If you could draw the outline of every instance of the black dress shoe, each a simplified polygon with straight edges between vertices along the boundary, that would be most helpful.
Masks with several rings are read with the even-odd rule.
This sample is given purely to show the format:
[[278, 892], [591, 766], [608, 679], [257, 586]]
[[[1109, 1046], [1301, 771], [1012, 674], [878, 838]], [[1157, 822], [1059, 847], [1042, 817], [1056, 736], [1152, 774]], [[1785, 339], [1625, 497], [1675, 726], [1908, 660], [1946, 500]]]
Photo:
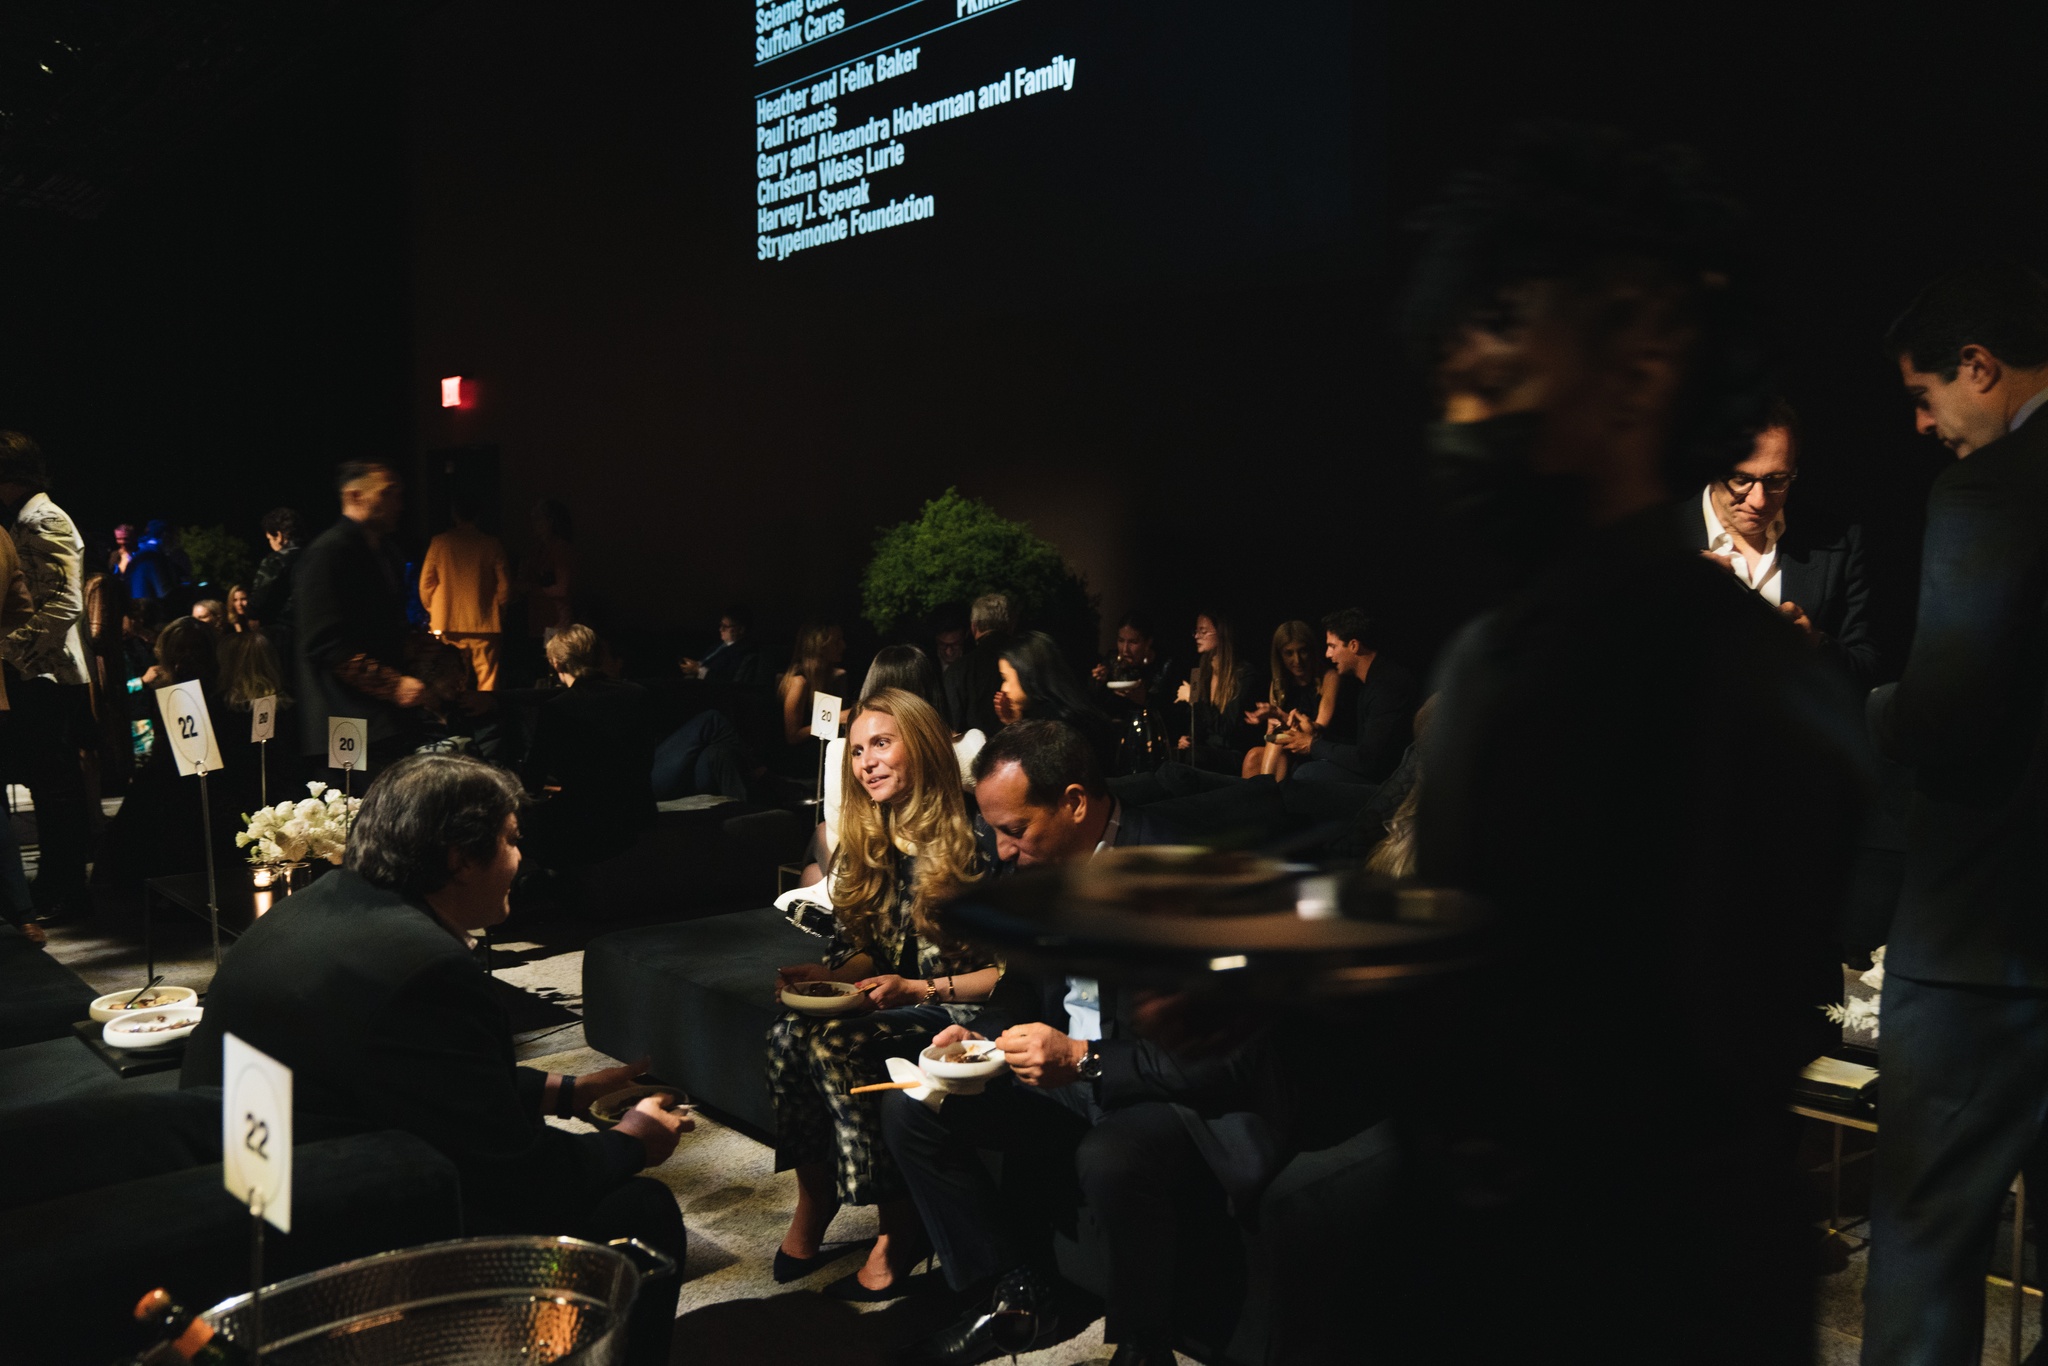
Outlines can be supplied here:
[[1116, 1351], [1110, 1360], [1110, 1366], [1177, 1366], [1176, 1356], [1170, 1348], [1160, 1345], [1125, 1342], [1117, 1345]]
[[784, 1284], [804, 1278], [843, 1258], [853, 1252], [867, 1248], [873, 1240], [846, 1244], [833, 1248], [822, 1248], [818, 1254], [809, 1258], [800, 1258], [790, 1255], [778, 1247], [774, 1255], [773, 1276], [777, 1284]]
[[987, 1302], [976, 1306], [953, 1324], [915, 1345], [904, 1359], [915, 1366], [970, 1366], [1001, 1356], [1013, 1356], [1029, 1350], [1042, 1337], [1054, 1335], [1057, 1327], [1053, 1308], [1054, 1288], [1047, 1280], [1025, 1269], [1002, 1276]]

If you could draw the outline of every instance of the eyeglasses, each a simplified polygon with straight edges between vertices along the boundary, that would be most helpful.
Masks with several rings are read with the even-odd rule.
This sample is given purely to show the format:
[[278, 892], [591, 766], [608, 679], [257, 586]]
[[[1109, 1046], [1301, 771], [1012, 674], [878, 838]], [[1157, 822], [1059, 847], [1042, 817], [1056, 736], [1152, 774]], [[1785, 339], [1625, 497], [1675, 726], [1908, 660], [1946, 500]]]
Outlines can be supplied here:
[[1740, 473], [1731, 474], [1722, 481], [1729, 492], [1738, 499], [1745, 497], [1760, 483], [1768, 495], [1777, 496], [1786, 492], [1798, 477], [1796, 471], [1758, 477]]

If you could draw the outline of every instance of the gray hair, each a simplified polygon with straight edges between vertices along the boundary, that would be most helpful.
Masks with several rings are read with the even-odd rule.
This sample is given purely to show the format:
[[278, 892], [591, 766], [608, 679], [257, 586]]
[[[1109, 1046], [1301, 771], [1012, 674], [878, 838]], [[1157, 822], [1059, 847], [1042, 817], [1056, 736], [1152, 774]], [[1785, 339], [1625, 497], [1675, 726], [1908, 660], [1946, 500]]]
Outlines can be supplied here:
[[1014, 630], [1014, 615], [1010, 599], [1002, 593], [987, 593], [977, 598], [971, 606], [970, 623], [973, 630], [978, 633]]

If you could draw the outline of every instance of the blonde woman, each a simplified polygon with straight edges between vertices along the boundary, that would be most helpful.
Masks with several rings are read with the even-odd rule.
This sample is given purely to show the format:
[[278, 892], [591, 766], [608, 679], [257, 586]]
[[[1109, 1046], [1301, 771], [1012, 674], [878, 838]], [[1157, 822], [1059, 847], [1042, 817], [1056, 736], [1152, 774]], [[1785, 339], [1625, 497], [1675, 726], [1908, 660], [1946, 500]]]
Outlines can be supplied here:
[[1283, 781], [1287, 775], [1290, 753], [1270, 739], [1277, 731], [1307, 729], [1313, 734], [1328, 728], [1334, 717], [1340, 680], [1323, 655], [1323, 641], [1306, 621], [1292, 620], [1277, 627], [1272, 642], [1268, 696], [1246, 713], [1246, 724], [1256, 727], [1263, 741], [1245, 754], [1241, 776], [1247, 778], [1264, 774]]
[[828, 874], [833, 912], [806, 926], [830, 938], [825, 960], [780, 968], [777, 988], [814, 979], [855, 983], [866, 992], [871, 1009], [855, 1015], [819, 1017], [785, 1013], [769, 1030], [767, 1073], [777, 1124], [776, 1170], [795, 1169], [799, 1188], [795, 1215], [774, 1261], [777, 1282], [796, 1281], [833, 1259], [819, 1253], [827, 1228], [841, 1205], [879, 1205], [881, 1235], [860, 1270], [827, 1288], [836, 1297], [870, 1302], [894, 1298], [925, 1245], [921, 1224], [884, 1143], [873, 1098], [848, 1095], [855, 1086], [887, 1080], [885, 1057], [912, 1054], [937, 1030], [972, 1019], [1000, 976], [991, 956], [949, 939], [933, 919], [937, 904], [978, 875], [978, 855], [949, 731], [931, 704], [902, 689], [885, 689], [860, 702], [848, 735], [838, 838]]

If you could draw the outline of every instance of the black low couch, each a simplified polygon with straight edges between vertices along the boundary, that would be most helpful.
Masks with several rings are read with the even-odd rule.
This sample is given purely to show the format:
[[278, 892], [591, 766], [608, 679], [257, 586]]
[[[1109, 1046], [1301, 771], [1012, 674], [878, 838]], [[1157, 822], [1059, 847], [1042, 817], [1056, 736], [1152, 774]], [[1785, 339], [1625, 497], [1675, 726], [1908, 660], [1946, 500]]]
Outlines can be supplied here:
[[[9, 1330], [8, 1360], [102, 1366], [141, 1345], [130, 1311], [144, 1293], [161, 1285], [190, 1307], [205, 1307], [249, 1289], [250, 1216], [223, 1188], [220, 1159], [221, 1109], [218, 1091], [134, 1091], [123, 1088], [0, 1113], [0, 1166], [12, 1174], [0, 1196], [0, 1275], [14, 1304], [35, 1309], [15, 1315]], [[300, 1145], [294, 1152], [293, 1233], [267, 1230], [265, 1276], [272, 1282], [378, 1252], [461, 1236], [459, 1189], [454, 1165], [419, 1138], [387, 1132]]]

